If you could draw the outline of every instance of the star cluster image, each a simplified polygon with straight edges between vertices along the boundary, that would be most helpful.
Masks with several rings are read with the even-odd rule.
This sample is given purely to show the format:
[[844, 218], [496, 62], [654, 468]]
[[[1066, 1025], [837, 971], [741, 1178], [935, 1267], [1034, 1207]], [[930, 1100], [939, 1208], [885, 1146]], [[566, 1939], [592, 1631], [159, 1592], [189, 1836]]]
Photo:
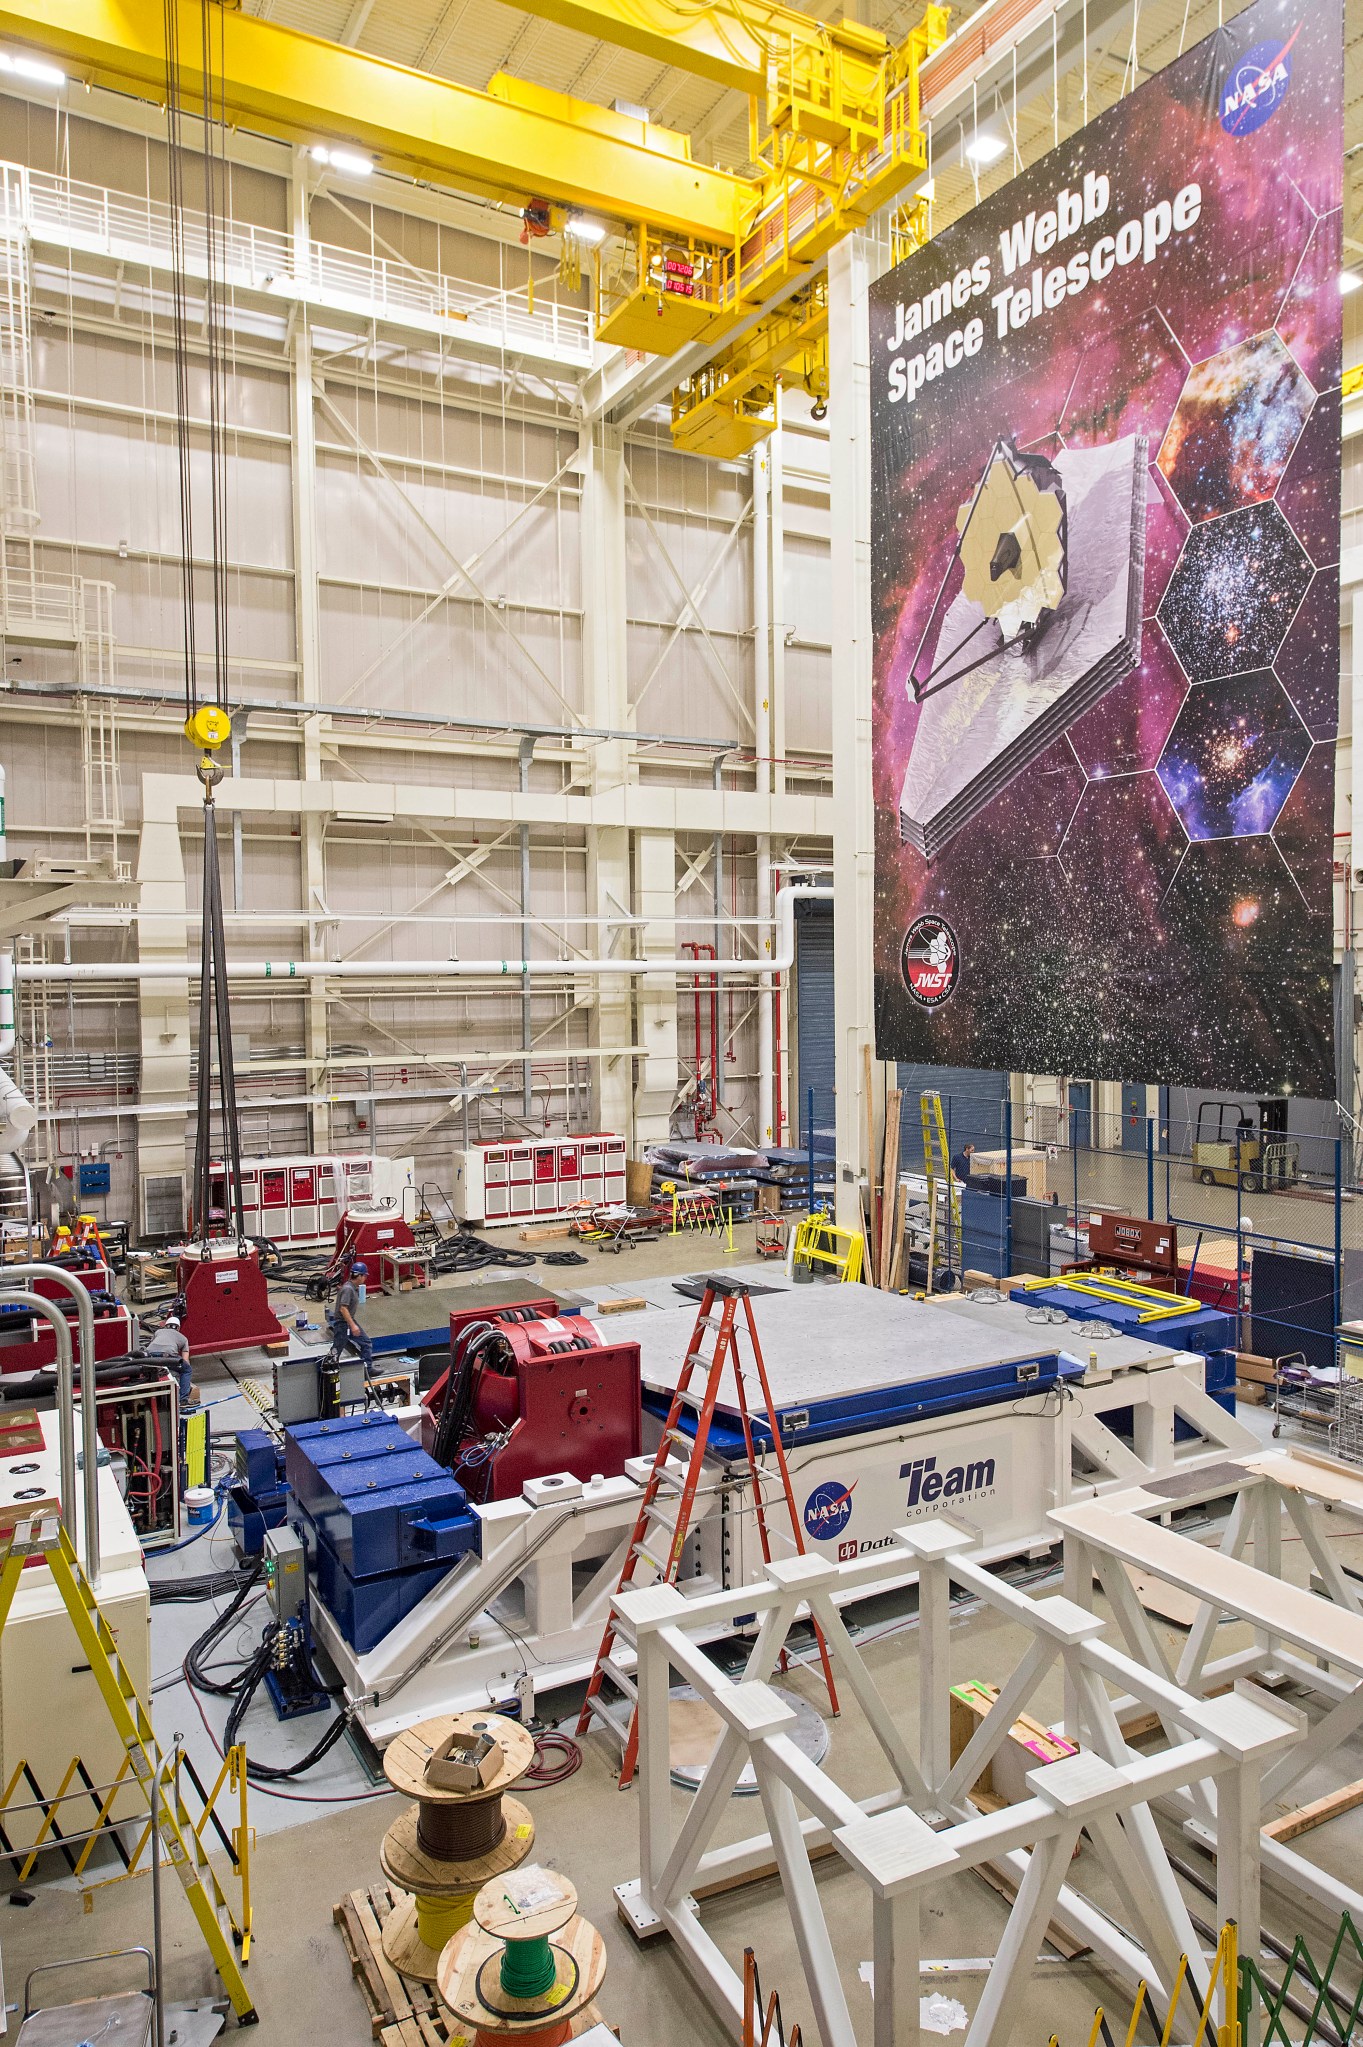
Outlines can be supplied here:
[[[1341, 61], [1339, 8], [1327, 3], [1302, 19], [1280, 0], [1260, 0], [875, 286], [872, 296], [877, 1038], [882, 1056], [971, 1066], [1333, 1097], [1331, 848], [1338, 685]], [[953, 553], [954, 519], [1001, 433], [1042, 456], [1138, 433], [1150, 442], [1138, 664], [1010, 783], [930, 862], [900, 838], [898, 800], [919, 716], [907, 675]], [[1009, 223], [1097, 168], [1113, 178], [1113, 221], [1157, 204], [1170, 161], [1202, 187], [1202, 218], [1185, 243], [1119, 273], [1045, 324], [1021, 329], [909, 408], [884, 405], [875, 374], [895, 308], [968, 264]], [[1244, 48], [1296, 30], [1291, 92], [1253, 136], [1227, 135], [1216, 117], [1216, 82]], [[927, 1013], [905, 991], [897, 958], [905, 929], [925, 912], [944, 916], [958, 941], [961, 972], [950, 1001]]]

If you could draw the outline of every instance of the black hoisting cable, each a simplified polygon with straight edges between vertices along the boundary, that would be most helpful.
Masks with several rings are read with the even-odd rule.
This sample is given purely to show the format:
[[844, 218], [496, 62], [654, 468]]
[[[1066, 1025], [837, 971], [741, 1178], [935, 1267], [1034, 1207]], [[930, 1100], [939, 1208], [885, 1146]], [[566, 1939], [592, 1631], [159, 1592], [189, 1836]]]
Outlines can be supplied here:
[[220, 11], [207, 0], [199, 0], [203, 195], [206, 272], [203, 325], [207, 351], [211, 630], [211, 675], [201, 679], [199, 636], [196, 627], [186, 244], [184, 101], [178, 0], [163, 0], [172, 254], [172, 303], [175, 347], [176, 433], [179, 468], [185, 676], [186, 737], [201, 753], [195, 768], [205, 793], [193, 1209], [197, 1233], [205, 1248], [211, 1234], [213, 1071], [215, 1050], [218, 1069], [228, 1227], [244, 1252], [246, 1239], [240, 1165], [240, 1144], [214, 789], [224, 774], [213, 755], [230, 734], [227, 599], [226, 360], [222, 340], [223, 231], [229, 197]]
[[223, 1161], [229, 1207], [228, 1220], [241, 1244], [246, 1238], [241, 1186], [239, 1121], [236, 1094], [214, 788], [225, 771], [206, 753], [196, 769], [204, 790], [204, 828], [199, 1023], [199, 1057], [195, 1157], [195, 1210], [201, 1242], [208, 1238], [211, 1187], [212, 1055], [216, 1047], [223, 1131]]

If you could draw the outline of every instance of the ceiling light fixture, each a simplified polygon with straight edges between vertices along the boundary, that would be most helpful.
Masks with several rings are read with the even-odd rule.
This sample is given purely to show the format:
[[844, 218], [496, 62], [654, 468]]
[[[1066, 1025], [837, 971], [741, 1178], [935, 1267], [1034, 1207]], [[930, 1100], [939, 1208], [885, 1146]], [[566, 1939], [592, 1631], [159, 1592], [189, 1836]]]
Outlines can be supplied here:
[[32, 83], [58, 88], [67, 84], [67, 76], [60, 68], [43, 60], [0, 52], [0, 69]]
[[1363, 282], [1359, 275], [1351, 271], [1346, 270], [1339, 273], [1338, 288], [1341, 295], [1347, 295], [1359, 289]]
[[576, 216], [571, 216], [565, 224], [564, 233], [580, 243], [592, 246], [600, 245], [606, 238], [609, 231], [605, 225]]
[[348, 176], [367, 177], [375, 170], [373, 160], [354, 151], [319, 145], [311, 148], [310, 153], [312, 159]]
[[966, 145], [965, 156], [979, 167], [986, 167], [999, 161], [1007, 151], [1008, 143], [995, 134], [982, 130]]

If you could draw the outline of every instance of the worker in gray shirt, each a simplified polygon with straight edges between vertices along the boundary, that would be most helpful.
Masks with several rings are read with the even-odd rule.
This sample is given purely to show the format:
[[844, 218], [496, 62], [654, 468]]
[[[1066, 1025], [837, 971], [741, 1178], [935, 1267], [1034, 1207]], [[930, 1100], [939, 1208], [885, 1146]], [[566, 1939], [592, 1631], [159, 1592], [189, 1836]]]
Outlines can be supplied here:
[[329, 1321], [334, 1346], [339, 1358], [351, 1349], [357, 1352], [363, 1361], [366, 1377], [373, 1376], [373, 1341], [358, 1321], [358, 1309], [365, 1298], [367, 1267], [363, 1261], [356, 1261], [339, 1288], [330, 1312]]
[[146, 1353], [149, 1357], [175, 1361], [178, 1374], [181, 1408], [196, 1404], [198, 1398], [193, 1387], [190, 1348], [182, 1330], [179, 1318], [173, 1315], [167, 1317], [148, 1345]]

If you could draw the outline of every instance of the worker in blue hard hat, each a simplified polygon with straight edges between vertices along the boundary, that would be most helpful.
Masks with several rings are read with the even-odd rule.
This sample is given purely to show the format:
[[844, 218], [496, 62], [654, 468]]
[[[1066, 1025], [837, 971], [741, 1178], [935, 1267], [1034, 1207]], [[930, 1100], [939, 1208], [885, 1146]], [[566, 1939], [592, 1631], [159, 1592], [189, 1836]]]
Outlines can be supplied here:
[[351, 1266], [337, 1293], [329, 1318], [334, 1347], [339, 1358], [352, 1349], [361, 1357], [367, 1378], [373, 1374], [373, 1341], [359, 1322], [357, 1310], [366, 1297], [367, 1264], [358, 1259]]

